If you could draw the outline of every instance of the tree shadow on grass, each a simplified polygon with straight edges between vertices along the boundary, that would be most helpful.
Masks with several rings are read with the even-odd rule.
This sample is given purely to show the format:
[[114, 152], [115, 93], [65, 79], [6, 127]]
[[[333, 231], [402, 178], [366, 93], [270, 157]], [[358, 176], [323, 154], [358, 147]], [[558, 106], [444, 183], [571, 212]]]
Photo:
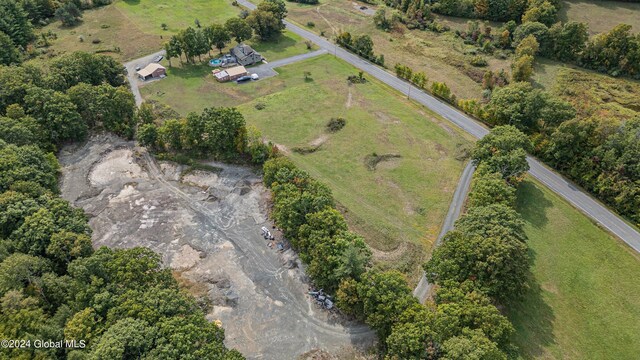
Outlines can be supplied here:
[[297, 44], [297, 41], [291, 37], [284, 34], [279, 34], [279, 35], [271, 39], [264, 41], [256, 41], [253, 45], [253, 47], [256, 51], [261, 52], [269, 51], [270, 52], [277, 53], [287, 51], [287, 49]]
[[[544, 355], [548, 346], [555, 344], [555, 338], [553, 334], [553, 324], [555, 317], [553, 310], [545, 301], [541, 285], [531, 272], [527, 279], [527, 289], [521, 301], [516, 301], [508, 307], [508, 316], [513, 324], [516, 331], [513, 337], [513, 341], [520, 349], [520, 354], [527, 359], [537, 358]], [[547, 210], [553, 206], [552, 202], [546, 198], [544, 193], [534, 182], [527, 180], [520, 184], [517, 193], [516, 209], [522, 216], [525, 221], [536, 228], [542, 228], [548, 223]], [[529, 256], [532, 266], [536, 261], [536, 252], [529, 247]]]
[[547, 214], [546, 216], [547, 210], [553, 206], [552, 202], [546, 198], [543, 192], [531, 181], [527, 180], [520, 184], [517, 193], [516, 210], [520, 213], [525, 221], [530, 223], [537, 228], [543, 228], [548, 222]]
[[[543, 290], [534, 275], [530, 273], [527, 280], [527, 289], [522, 299], [508, 306], [507, 315], [515, 328], [515, 332], [512, 338], [513, 343], [518, 347], [520, 355], [526, 359], [531, 359], [544, 357], [547, 348], [555, 343], [555, 337], [553, 333], [553, 325], [555, 318], [553, 310], [545, 301], [543, 297]], [[535, 253], [531, 248], [529, 252], [533, 263], [535, 260]]]

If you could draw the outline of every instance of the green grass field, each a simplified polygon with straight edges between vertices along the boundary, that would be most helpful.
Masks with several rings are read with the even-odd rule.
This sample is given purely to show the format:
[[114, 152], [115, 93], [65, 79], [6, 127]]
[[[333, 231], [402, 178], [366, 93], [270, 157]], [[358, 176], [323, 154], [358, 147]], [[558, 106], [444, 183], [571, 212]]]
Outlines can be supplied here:
[[633, 26], [632, 32], [640, 33], [640, 3], [636, 3], [604, 0], [605, 1], [593, 0], [564, 0], [558, 15], [558, 20], [563, 22], [570, 21], [575, 21], [587, 23], [592, 34], [611, 31], [610, 30], [615, 26], [621, 23], [625, 23]]
[[[57, 39], [52, 41], [50, 49], [54, 55], [68, 52], [79, 51], [94, 52], [102, 50], [112, 50], [107, 53], [122, 61], [137, 58], [158, 50], [167, 38], [163, 39], [160, 35], [148, 34], [144, 32], [114, 5], [110, 5], [97, 9], [84, 11], [82, 23], [72, 28], [64, 27], [57, 21], [50, 24], [43, 28], [42, 32], [52, 31], [57, 34]], [[92, 43], [96, 39], [100, 39], [98, 44]], [[85, 41], [80, 41], [81, 36]]]
[[[216, 105], [238, 105], [250, 125], [258, 127], [268, 139], [278, 144], [296, 164], [330, 186], [343, 209], [352, 228], [365, 236], [372, 247], [379, 250], [377, 258], [414, 276], [418, 274], [419, 266], [437, 234], [464, 164], [454, 159], [458, 146], [468, 145], [468, 141], [431, 112], [406, 100], [393, 90], [373, 80], [364, 84], [348, 85], [346, 77], [358, 73], [353, 67], [329, 55], [325, 55], [277, 69], [281, 74], [275, 77], [241, 85], [233, 83], [218, 84], [209, 76], [202, 78], [208, 69], [188, 74], [169, 73], [167, 79], [144, 86], [144, 97], [167, 103], [183, 114]], [[334, 134], [325, 132], [325, 125], [333, 116], [347, 119], [345, 128]], [[374, 170], [368, 170], [367, 161], [374, 152], [379, 155], [396, 154], [401, 157], [380, 162]], [[295, 147], [317, 147], [317, 151], [304, 155], [295, 152]], [[312, 80], [304, 80], [304, 71], [310, 72]], [[265, 104], [264, 110], [256, 110], [257, 103]]]
[[289, 57], [300, 54], [319, 49], [316, 45], [312, 44], [311, 49], [308, 49], [304, 39], [298, 35], [286, 30], [283, 33], [271, 40], [267, 41], [261, 41], [255, 38], [246, 42], [264, 57], [268, 61], [272, 61]]
[[[208, 1], [198, 0], [193, 1], [181, 0], [177, 1], [123, 0], [108, 6], [83, 12], [83, 22], [72, 28], [62, 27], [58, 21], [43, 28], [42, 32], [52, 31], [57, 34], [57, 39], [51, 41], [50, 53], [54, 55], [76, 51], [99, 52], [111, 55], [121, 61], [131, 60], [160, 50], [164, 42], [180, 30], [190, 26], [195, 27], [195, 21], [197, 17], [203, 27], [215, 22], [222, 23], [227, 19], [239, 15], [240, 9], [231, 5], [231, 1], [223, 0]], [[264, 42], [254, 38], [246, 42], [257, 50], [269, 61], [288, 57], [308, 51], [304, 40], [296, 34], [287, 31], [272, 40]], [[169, 25], [166, 31], [161, 28], [162, 23]], [[229, 46], [236, 46], [234, 41]]]
[[540, 184], [527, 180], [518, 193], [518, 210], [525, 218], [529, 243], [534, 261], [530, 290], [522, 303], [510, 307], [509, 316], [517, 330], [514, 340], [520, 348], [524, 359], [636, 359], [640, 353], [640, 277], [640, 257], [614, 238], [591, 222], [582, 214]]
[[[231, 5], [232, 0], [121, 0], [116, 3], [116, 5], [130, 21], [146, 33], [159, 35], [166, 34], [171, 35], [189, 26], [195, 27], [195, 19], [199, 20], [202, 26], [206, 26], [213, 23], [222, 23], [232, 17], [237, 16], [240, 12], [240, 8]], [[168, 28], [166, 31], [162, 29], [161, 24], [166, 24]]]

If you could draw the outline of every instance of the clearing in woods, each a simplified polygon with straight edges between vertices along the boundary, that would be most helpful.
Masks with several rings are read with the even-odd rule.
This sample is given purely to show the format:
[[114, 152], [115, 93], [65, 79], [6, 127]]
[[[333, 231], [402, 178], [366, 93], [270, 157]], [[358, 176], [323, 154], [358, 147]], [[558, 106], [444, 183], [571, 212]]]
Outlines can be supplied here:
[[[297, 165], [331, 187], [347, 218], [352, 229], [364, 235], [373, 248], [389, 252], [403, 245], [404, 255], [382, 264], [401, 270], [416, 280], [425, 255], [429, 251], [444, 218], [464, 163], [456, 159], [470, 146], [469, 139], [427, 109], [408, 101], [393, 90], [366, 75], [367, 83], [348, 85], [347, 76], [359, 74], [352, 66], [329, 55], [321, 56], [278, 68], [279, 76], [239, 85], [234, 83], [218, 84], [203, 68], [184, 75], [174, 72], [163, 81], [151, 83], [141, 89], [144, 98], [166, 103], [182, 114], [212, 106], [237, 105], [249, 124], [258, 127], [268, 139], [289, 149], [291, 158]], [[333, 116], [346, 118], [346, 127], [335, 133], [326, 133], [326, 124]], [[305, 80], [304, 72], [312, 74]]]

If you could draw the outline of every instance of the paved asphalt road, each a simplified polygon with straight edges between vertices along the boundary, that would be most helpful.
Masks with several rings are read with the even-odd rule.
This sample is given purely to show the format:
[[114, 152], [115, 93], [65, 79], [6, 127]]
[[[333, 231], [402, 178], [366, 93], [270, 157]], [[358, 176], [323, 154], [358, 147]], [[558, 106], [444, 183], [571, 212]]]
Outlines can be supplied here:
[[[434, 248], [440, 245], [445, 234], [453, 229], [455, 221], [459, 218], [469, 190], [475, 168], [472, 162], [470, 160], [463, 171], [453, 196], [451, 204], [435, 244], [434, 243]], [[427, 280], [423, 272], [422, 277], [413, 292], [413, 294], [421, 303], [425, 302], [430, 292], [432, 285]]]
[[276, 60], [272, 62], [266, 63], [253, 67], [247, 69], [250, 73], [254, 73], [258, 74], [261, 78], [265, 78], [273, 76], [278, 73], [273, 69], [275, 68], [287, 65], [321, 55], [328, 52], [324, 49], [314, 51], [310, 52], [299, 55], [292, 56], [287, 58]]
[[[427, 107], [453, 123], [476, 138], [480, 138], [488, 133], [488, 129], [460, 111], [423, 92], [392, 74], [369, 62], [341, 48], [324, 38], [289, 22], [285, 21], [288, 30], [316, 43], [320, 48], [324, 49], [399, 91], [408, 94], [410, 98]], [[640, 252], [640, 233], [603, 205], [598, 201], [594, 199], [577, 186], [544, 165], [533, 157], [529, 156], [528, 161], [531, 167], [529, 172], [532, 176], [580, 210], [596, 222], [629, 245], [635, 251]], [[254, 9], [255, 5], [246, 0], [237, 0], [240, 4], [250, 9]]]

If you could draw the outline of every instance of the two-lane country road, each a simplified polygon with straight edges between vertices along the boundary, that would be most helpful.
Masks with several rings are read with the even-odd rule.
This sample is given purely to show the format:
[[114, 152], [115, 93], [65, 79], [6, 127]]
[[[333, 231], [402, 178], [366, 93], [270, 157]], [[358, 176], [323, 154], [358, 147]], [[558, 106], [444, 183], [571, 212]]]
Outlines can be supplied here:
[[[380, 81], [405, 94], [410, 93], [410, 98], [425, 106], [456, 125], [476, 138], [481, 138], [488, 133], [488, 129], [470, 117], [460, 111], [413, 86], [375, 65], [337, 46], [328, 40], [287, 21], [285, 21], [288, 30], [315, 43], [320, 47], [376, 78]], [[531, 168], [529, 172], [532, 176], [577, 208], [604, 228], [625, 242], [635, 251], [640, 252], [640, 233], [605, 206], [587, 194], [579, 187], [547, 167], [529, 155], [528, 160]], [[241, 5], [253, 10], [256, 6], [247, 0], [237, 0]]]

